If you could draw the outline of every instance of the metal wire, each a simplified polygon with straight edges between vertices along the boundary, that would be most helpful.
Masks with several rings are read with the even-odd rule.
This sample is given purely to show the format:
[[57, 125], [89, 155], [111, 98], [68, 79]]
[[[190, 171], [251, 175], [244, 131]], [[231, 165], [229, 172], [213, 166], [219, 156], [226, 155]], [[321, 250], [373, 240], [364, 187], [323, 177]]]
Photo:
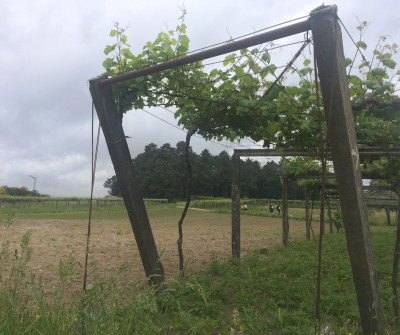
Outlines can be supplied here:
[[360, 48], [355, 41], [344, 24], [339, 17], [337, 17], [340, 23], [345, 30], [348, 35], [355, 46], [356, 46], [357, 50], [360, 54], [361, 55], [364, 62], [368, 63], [368, 67], [373, 76], [379, 83], [382, 87], [383, 89], [383, 84], [379, 78], [377, 78], [372, 69], [372, 68], [366, 59]]
[[[144, 112], [152, 116], [169, 125], [185, 133], [187, 133], [189, 132], [184, 129], [183, 129], [164, 119], [150, 112], [143, 109], [140, 109]], [[203, 137], [199, 135], [193, 134], [192, 137], [195, 137], [209, 142], [214, 143], [227, 148], [232, 149], [233, 147], [223, 144], [217, 141], [211, 140], [207, 140]], [[246, 148], [248, 148], [251, 146], [246, 146], [242, 144], [235, 142], [230, 142], [232, 143], [239, 146]], [[173, 114], [176, 114], [164, 107], [160, 106], [160, 107], [169, 112]]]
[[94, 104], [92, 101], [92, 128], [91, 145], [92, 149], [91, 172], [92, 176], [91, 181], [91, 189], [89, 209], [89, 218], [88, 223], [87, 236], [85, 256], [84, 274], [83, 283], [83, 293], [85, 293], [87, 288], [87, 278], [88, 260], [90, 240], [91, 230], [92, 209], [93, 195], [95, 177], [97, 158], [99, 144], [100, 130], [100, 122], [99, 124], [97, 134], [96, 148], [94, 153]]
[[201, 51], [214, 47], [225, 44], [256, 34], [261, 32], [267, 30], [278, 27], [285, 24], [309, 17], [309, 15], [305, 15], [307, 16], [298, 17], [298, 18], [287, 21], [267, 27], [256, 31], [239, 36], [235, 38], [207, 46], [202, 48], [196, 49], [186, 53], [182, 54], [179, 54], [175, 57], [177, 58], [193, 53], [200, 51]]

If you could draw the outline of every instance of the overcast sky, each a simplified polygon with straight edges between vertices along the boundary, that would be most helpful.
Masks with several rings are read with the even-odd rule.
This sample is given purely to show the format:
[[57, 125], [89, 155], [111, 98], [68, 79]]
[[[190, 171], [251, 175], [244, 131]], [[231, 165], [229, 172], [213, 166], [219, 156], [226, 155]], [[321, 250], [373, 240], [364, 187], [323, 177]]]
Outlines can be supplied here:
[[[220, 0], [216, 1], [204, 0], [113, 0], [63, 0], [0, 0], [0, 67], [1, 71], [0, 98], [0, 185], [33, 187], [33, 181], [29, 175], [37, 177], [36, 189], [40, 192], [54, 196], [81, 196], [90, 196], [91, 139], [91, 98], [88, 87], [88, 80], [104, 72], [102, 65], [105, 46], [114, 42], [108, 35], [115, 21], [124, 26], [129, 25], [128, 41], [137, 53], [147, 41], [152, 41], [160, 31], [175, 28], [181, 15], [180, 8], [185, 7], [187, 11], [186, 22], [192, 50], [227, 40], [230, 36], [235, 37], [308, 14], [313, 9], [322, 4], [322, 1], [274, 0]], [[339, 16], [356, 39], [357, 18], [369, 22], [366, 38], [372, 48], [381, 34], [390, 35], [396, 43], [400, 43], [399, 6], [398, 0], [377, 1], [367, 0], [337, 0]], [[184, 133], [141, 111], [133, 111], [124, 118], [125, 133], [132, 137], [128, 141], [133, 157], [143, 151], [145, 145], [152, 142], [161, 145], [168, 142], [173, 146], [186, 138]], [[102, 185], [114, 172], [102, 134], [94, 195], [103, 196], [107, 193]], [[205, 148], [215, 154], [225, 149], [231, 153], [226, 147], [194, 138], [191, 143], [195, 151], [200, 152]], [[161, 118], [174, 122], [169, 112], [154, 110]], [[350, 43], [345, 41], [345, 53], [353, 56], [354, 50], [346, 50]]]

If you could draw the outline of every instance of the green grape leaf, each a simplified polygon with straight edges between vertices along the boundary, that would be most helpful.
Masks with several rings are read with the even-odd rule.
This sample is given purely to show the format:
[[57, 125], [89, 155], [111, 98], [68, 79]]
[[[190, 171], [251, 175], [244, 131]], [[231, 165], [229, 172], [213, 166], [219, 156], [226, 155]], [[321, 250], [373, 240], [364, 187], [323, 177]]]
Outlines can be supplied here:
[[364, 49], [365, 50], [367, 49], [367, 45], [364, 41], [360, 41], [355, 44], [360, 48]]
[[394, 69], [395, 68], [397, 64], [394, 60], [390, 59], [385, 59], [387, 58], [383, 59], [382, 60], [382, 64], [390, 68], [390, 69]]
[[115, 50], [116, 46], [116, 44], [112, 45], [107, 45], [105, 49], [104, 50], [104, 54], [108, 55], [110, 53]]

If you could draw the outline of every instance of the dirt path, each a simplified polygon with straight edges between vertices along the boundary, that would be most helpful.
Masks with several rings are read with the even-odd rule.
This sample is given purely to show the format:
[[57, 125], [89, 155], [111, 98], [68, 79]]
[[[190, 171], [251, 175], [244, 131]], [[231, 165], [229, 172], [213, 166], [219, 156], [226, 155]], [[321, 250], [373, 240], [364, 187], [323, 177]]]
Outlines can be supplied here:
[[[13, 259], [15, 248], [20, 252], [19, 244], [22, 236], [28, 230], [32, 230], [31, 245], [33, 249], [32, 259], [29, 263], [29, 268], [37, 277], [42, 276], [44, 287], [52, 287], [57, 279], [60, 259], [65, 260], [72, 254], [80, 265], [76, 279], [71, 288], [71, 292], [79, 292], [82, 288], [82, 281], [87, 225], [86, 221], [26, 220], [19, 221], [1, 234], [0, 243], [6, 240], [11, 241], [10, 252]], [[144, 273], [132, 230], [128, 219], [118, 221], [101, 221], [93, 222], [90, 247], [90, 261], [89, 270], [99, 275], [109, 275], [121, 267], [131, 270], [120, 277], [122, 282], [144, 278]], [[190, 211], [183, 225], [184, 239], [183, 244], [185, 260], [187, 264], [187, 273], [205, 269], [211, 258], [221, 260], [230, 258], [231, 248], [231, 216], [201, 211]], [[281, 219], [242, 215], [241, 223], [242, 227], [242, 255], [259, 248], [270, 248], [281, 243]], [[167, 279], [177, 278], [178, 270], [178, 255], [176, 243], [177, 237], [177, 224], [179, 216], [171, 216], [159, 214], [150, 219], [157, 246], [164, 268]], [[290, 228], [291, 239], [304, 239], [304, 224], [299, 221], [292, 221]]]
[[[193, 210], [202, 211], [211, 212], [211, 210], [196, 208], [189, 208], [189, 210]], [[183, 210], [184, 206], [177, 206], [177, 208], [182, 208]]]

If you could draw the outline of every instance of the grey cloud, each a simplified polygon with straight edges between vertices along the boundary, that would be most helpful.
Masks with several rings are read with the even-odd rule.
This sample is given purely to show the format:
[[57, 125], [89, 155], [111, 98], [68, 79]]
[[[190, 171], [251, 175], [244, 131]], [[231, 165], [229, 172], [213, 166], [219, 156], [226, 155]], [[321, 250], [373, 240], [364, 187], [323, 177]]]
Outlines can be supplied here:
[[[134, 51], [138, 52], [145, 42], [154, 40], [158, 31], [177, 26], [182, 0], [164, 1], [130, 1], [118, 0], [113, 2], [101, 0], [53, 2], [49, 0], [29, 1], [0, 1], [0, 16], [2, 20], [0, 54], [2, 77], [0, 84], [0, 159], [2, 163], [0, 170], [0, 185], [19, 186], [31, 186], [30, 174], [38, 174], [38, 191], [52, 195], [67, 195], [88, 196], [90, 191], [90, 167], [91, 101], [87, 81], [104, 71], [101, 65], [105, 57], [103, 53], [105, 45], [114, 42], [108, 35], [116, 20], [123, 26], [130, 25], [127, 34]], [[296, 1], [207, 1], [187, 0], [184, 4], [188, 12], [186, 20], [192, 50], [229, 39], [229, 34], [234, 37], [306, 14], [322, 2], [313, 1], [306, 4]], [[339, 15], [355, 36], [356, 15], [363, 20], [372, 21], [367, 35], [372, 45], [379, 34], [390, 34], [396, 42], [400, 41], [397, 13], [398, 3], [393, 0], [385, 2], [385, 7], [376, 15], [376, 1], [350, 1], [338, 0]], [[185, 138], [184, 133], [140, 111], [132, 111], [124, 120], [126, 134], [133, 137], [128, 141], [133, 157], [143, 150], [145, 145], [153, 142], [159, 145], [166, 143], [173, 145]], [[102, 185], [114, 172], [102, 135], [100, 147], [95, 193], [100, 196], [106, 194]], [[192, 146], [198, 152], [206, 148], [215, 153], [228, 148], [198, 139], [193, 138]], [[151, 111], [172, 123], [176, 122], [170, 114], [160, 110]]]

